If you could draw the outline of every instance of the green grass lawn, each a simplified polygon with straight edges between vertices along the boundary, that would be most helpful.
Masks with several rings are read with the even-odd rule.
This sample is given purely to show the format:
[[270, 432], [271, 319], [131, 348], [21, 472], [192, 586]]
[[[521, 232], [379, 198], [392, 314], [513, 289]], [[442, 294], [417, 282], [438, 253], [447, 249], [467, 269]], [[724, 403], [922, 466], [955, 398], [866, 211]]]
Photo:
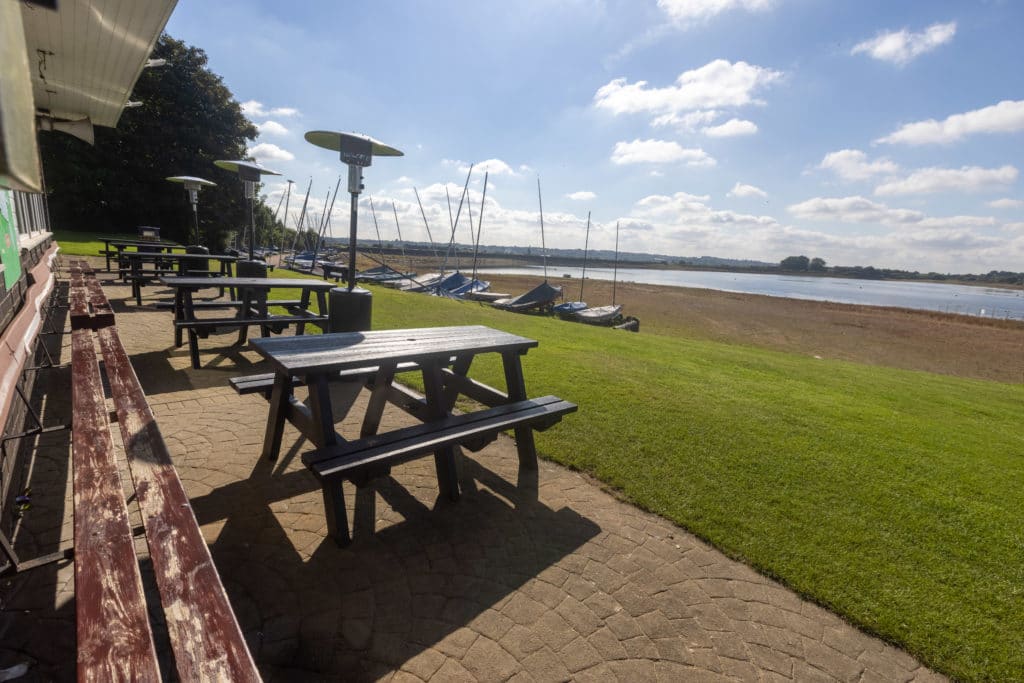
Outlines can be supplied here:
[[[867, 630], [900, 645], [943, 673], [965, 680], [1024, 681], [1024, 387], [811, 358], [741, 346], [588, 327], [547, 318], [510, 314], [482, 306], [374, 288], [374, 329], [482, 323], [540, 341], [523, 361], [531, 395], [555, 394], [579, 404], [580, 410], [537, 438], [539, 449], [550, 459], [595, 475], [634, 503], [670, 519]], [[498, 359], [474, 367], [477, 379], [502, 386]]]

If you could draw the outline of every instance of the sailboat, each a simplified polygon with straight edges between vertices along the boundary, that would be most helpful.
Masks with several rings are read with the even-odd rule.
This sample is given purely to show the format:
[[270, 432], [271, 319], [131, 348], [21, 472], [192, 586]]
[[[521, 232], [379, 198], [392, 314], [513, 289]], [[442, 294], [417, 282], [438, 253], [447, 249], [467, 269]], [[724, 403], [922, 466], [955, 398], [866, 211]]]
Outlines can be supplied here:
[[[580, 322], [597, 325], [614, 325], [621, 317], [622, 305], [614, 303], [617, 277], [617, 264], [619, 225], [617, 221], [616, 230], [615, 257], [613, 273], [613, 292], [611, 305], [588, 308], [575, 313], [574, 319]], [[588, 216], [588, 229], [589, 227], [589, 214]]]
[[541, 311], [550, 310], [554, 304], [562, 295], [562, 289], [549, 284], [547, 278], [547, 256], [544, 232], [543, 214], [540, 181], [538, 176], [538, 197], [542, 242], [542, 253], [544, 268], [544, 281], [539, 285], [525, 293], [513, 298], [496, 300], [490, 303], [493, 307], [516, 312], [525, 312], [534, 310]]
[[575, 301], [564, 302], [553, 307], [553, 312], [560, 317], [567, 319], [571, 319], [575, 314], [587, 309], [587, 305], [583, 298], [583, 292], [586, 276], [586, 270], [589, 241], [589, 236], [591, 213], [588, 211], [585, 242], [584, 257], [581, 279], [579, 300]]

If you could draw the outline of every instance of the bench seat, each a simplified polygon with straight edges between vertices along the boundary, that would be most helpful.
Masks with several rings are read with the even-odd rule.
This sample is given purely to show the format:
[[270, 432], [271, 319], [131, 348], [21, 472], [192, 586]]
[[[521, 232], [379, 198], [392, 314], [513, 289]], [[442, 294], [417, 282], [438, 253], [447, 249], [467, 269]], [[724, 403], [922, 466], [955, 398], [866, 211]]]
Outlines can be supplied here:
[[[474, 451], [479, 450], [495, 439], [500, 432], [519, 427], [529, 427], [540, 432], [560, 421], [562, 416], [577, 410], [576, 405], [554, 396], [513, 402], [485, 410], [457, 415], [347, 442], [324, 447], [303, 454], [302, 461], [321, 482], [329, 533], [341, 545], [347, 545], [350, 541], [342, 484], [345, 479], [362, 486], [372, 477], [388, 472], [391, 467], [457, 445]], [[454, 498], [459, 494], [455, 489], [449, 493]]]
[[[237, 308], [241, 308], [246, 302], [239, 300], [212, 300], [208, 301], [197, 301], [192, 304], [194, 309]], [[278, 306], [286, 308], [299, 306], [303, 303], [299, 300], [277, 300], [267, 299], [267, 306]], [[161, 310], [173, 310], [175, 306], [174, 301], [162, 301], [156, 302], [155, 307]], [[251, 306], [254, 302], [249, 302]]]

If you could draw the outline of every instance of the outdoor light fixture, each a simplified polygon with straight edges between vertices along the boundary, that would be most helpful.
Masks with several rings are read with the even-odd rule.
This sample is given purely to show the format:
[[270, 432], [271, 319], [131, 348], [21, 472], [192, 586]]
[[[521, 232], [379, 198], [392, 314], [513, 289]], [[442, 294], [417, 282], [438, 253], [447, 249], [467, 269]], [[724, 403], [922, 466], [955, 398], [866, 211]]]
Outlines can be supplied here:
[[160, 58], [152, 58], [147, 60], [143, 67], [147, 68], [160, 67], [165, 65], [168, 63], [166, 59]]
[[189, 196], [193, 211], [195, 231], [195, 243], [197, 246], [201, 244], [200, 231], [197, 211], [199, 190], [204, 187], [216, 186], [216, 183], [199, 177], [187, 176], [172, 176], [165, 179], [174, 183], [183, 184]]
[[128, 101], [125, 105], [124, 104], [125, 108], [135, 108], [139, 107], [143, 105], [143, 101]]
[[254, 162], [242, 160], [218, 160], [214, 162], [218, 167], [232, 172], [236, 172], [243, 181], [245, 198], [249, 200], [248, 205], [249, 209], [250, 235], [248, 250], [249, 261], [254, 261], [255, 224], [254, 219], [254, 207], [256, 195], [256, 185], [260, 180], [261, 175], [281, 175], [278, 172], [265, 168]]
[[403, 156], [403, 152], [363, 134], [323, 131], [308, 131], [304, 136], [307, 141], [316, 146], [339, 152], [341, 161], [348, 165], [348, 190], [351, 195], [351, 204], [348, 281], [348, 288], [350, 292], [355, 288], [356, 276], [356, 252], [357, 230], [358, 196], [363, 189], [362, 169], [371, 165], [373, 156]]

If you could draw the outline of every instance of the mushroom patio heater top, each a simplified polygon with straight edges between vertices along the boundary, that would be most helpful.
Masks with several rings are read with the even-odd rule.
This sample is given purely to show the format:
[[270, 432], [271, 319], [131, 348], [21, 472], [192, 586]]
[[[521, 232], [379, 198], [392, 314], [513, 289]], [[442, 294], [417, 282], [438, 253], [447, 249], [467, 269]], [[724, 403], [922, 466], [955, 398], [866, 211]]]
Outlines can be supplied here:
[[185, 189], [188, 193], [191, 203], [193, 211], [195, 232], [195, 243], [198, 247], [201, 242], [197, 210], [199, 190], [203, 187], [215, 186], [216, 183], [199, 177], [187, 176], [172, 176], [165, 179], [174, 183], [183, 184]]
[[314, 145], [339, 152], [341, 161], [348, 165], [348, 190], [351, 195], [351, 204], [349, 250], [348, 291], [355, 289], [356, 271], [355, 265], [356, 255], [358, 196], [363, 188], [362, 169], [371, 165], [373, 156], [404, 156], [402, 152], [368, 136], [360, 134], [325, 131], [308, 131], [304, 136], [307, 141]]
[[255, 226], [254, 221], [254, 206], [256, 194], [256, 185], [260, 180], [260, 175], [281, 175], [278, 172], [265, 168], [254, 162], [242, 160], [216, 160], [215, 165], [228, 171], [237, 172], [244, 183], [245, 196], [249, 201], [250, 236], [248, 250], [249, 261], [254, 261]]

